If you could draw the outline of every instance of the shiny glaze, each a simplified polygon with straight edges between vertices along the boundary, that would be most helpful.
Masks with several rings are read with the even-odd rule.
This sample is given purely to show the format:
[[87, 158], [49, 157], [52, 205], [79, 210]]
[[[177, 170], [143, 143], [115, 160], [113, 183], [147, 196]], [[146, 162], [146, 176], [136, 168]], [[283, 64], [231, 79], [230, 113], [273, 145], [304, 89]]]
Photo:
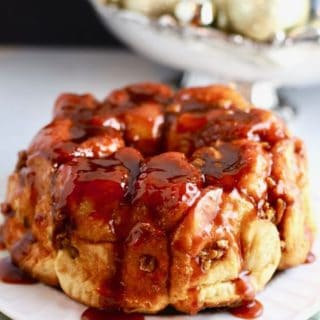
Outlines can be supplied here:
[[250, 275], [248, 271], [242, 271], [237, 279], [234, 281], [236, 292], [243, 300], [248, 301], [253, 301], [255, 296], [255, 292], [250, 280]]
[[204, 175], [206, 184], [219, 187], [223, 187], [225, 191], [231, 191], [236, 188], [239, 181], [244, 174], [246, 174], [249, 168], [247, 160], [243, 156], [243, 151], [241, 146], [233, 143], [221, 143], [209, 148], [201, 148], [193, 155], [194, 163], [195, 165], [200, 167], [201, 171]]
[[[231, 222], [228, 218], [222, 215], [221, 206], [223, 199], [223, 189], [205, 189], [202, 193], [200, 198], [196, 205], [192, 208], [190, 213], [180, 226], [175, 237], [175, 241], [172, 243], [172, 247], [177, 250], [186, 254], [190, 254], [194, 259], [195, 265], [199, 264], [198, 255], [201, 250], [211, 249], [212, 246], [219, 237], [225, 235], [223, 228]], [[197, 228], [193, 230], [192, 239], [189, 240], [190, 235], [186, 231], [192, 226], [194, 221], [197, 221]], [[194, 277], [197, 278], [198, 272], [203, 273], [199, 265], [198, 271], [194, 269]]]
[[148, 156], [158, 153], [161, 147], [161, 143], [162, 133], [164, 122], [163, 106], [155, 104], [143, 104], [127, 111], [125, 113], [123, 116], [125, 129], [124, 132], [124, 137], [128, 146], [132, 146], [136, 148], [145, 155]]
[[208, 123], [208, 119], [203, 115], [196, 115], [185, 113], [180, 116], [177, 129], [179, 133], [188, 133], [188, 134], [197, 132], [198, 131], [205, 128], [205, 127]]
[[112, 153], [120, 147], [125, 146], [120, 132], [111, 126], [104, 127], [101, 123], [93, 121], [96, 115], [99, 104], [91, 95], [82, 95], [65, 94], [60, 96], [57, 100], [54, 111], [54, 117], [53, 121], [42, 129], [33, 140], [28, 151], [29, 154], [40, 153], [45, 156], [54, 163], [61, 164], [70, 161], [76, 157], [103, 157]]
[[203, 87], [193, 88], [184, 88], [178, 91], [175, 96], [172, 103], [178, 106], [178, 112], [206, 112], [212, 109], [223, 109], [238, 108], [242, 110], [249, 110], [251, 106], [238, 92], [232, 89], [228, 86], [218, 85]]
[[60, 118], [69, 118], [78, 121], [89, 120], [93, 117], [94, 111], [97, 107], [98, 103], [92, 95], [88, 94], [83, 95], [69, 94], [63, 94], [59, 96], [55, 103], [54, 110], [54, 115], [53, 113], [55, 119]]
[[241, 306], [233, 308], [230, 311], [231, 314], [239, 318], [248, 319], [253, 319], [257, 318], [261, 316], [263, 312], [263, 305], [257, 300], [254, 300], [250, 301], [244, 301]]
[[250, 278], [250, 273], [246, 270], [241, 272], [238, 278], [234, 281], [236, 293], [242, 298], [242, 303], [240, 306], [230, 309], [230, 313], [237, 317], [247, 319], [252, 319], [257, 318], [261, 316], [263, 312], [263, 305], [259, 301], [255, 299], [255, 291], [251, 283]]
[[[110, 242], [114, 245], [115, 269], [113, 276], [102, 283], [96, 290], [100, 293], [101, 305], [116, 310], [121, 309], [124, 299], [132, 293], [142, 301], [156, 297], [158, 293], [167, 288], [168, 266], [172, 259], [167, 240], [171, 238], [172, 231], [183, 219], [201, 196], [202, 189], [208, 186], [221, 187], [220, 191], [237, 191], [237, 182], [248, 167], [240, 147], [230, 142], [236, 138], [244, 138], [255, 141], [266, 141], [271, 144], [278, 139], [284, 138], [286, 134], [281, 126], [277, 124], [269, 113], [261, 110], [239, 110], [235, 108], [236, 103], [225, 101], [223, 96], [217, 106], [204, 101], [187, 98], [178, 108], [178, 114], [163, 110], [172, 103], [172, 91], [164, 86], [141, 85], [128, 87], [114, 92], [101, 104], [89, 95], [82, 96], [64, 95], [56, 103], [54, 120], [37, 135], [28, 151], [29, 156], [41, 152], [53, 163], [54, 241], [56, 248], [64, 248], [70, 245], [71, 237], [77, 231], [81, 239], [88, 240], [78, 229], [83, 225], [89, 232], [98, 233], [96, 242]], [[236, 247], [239, 242], [232, 233], [233, 218], [221, 214], [219, 204], [216, 212], [211, 212], [201, 228], [206, 229], [211, 222], [212, 227], [208, 235], [214, 240], [226, 239]], [[243, 272], [235, 282], [237, 293], [245, 300], [251, 300], [241, 309], [247, 309], [250, 316], [259, 303], [254, 301], [254, 293], [247, 273]], [[205, 272], [201, 267], [197, 255], [206, 238], [203, 232], [192, 239], [191, 247], [184, 251], [192, 255], [193, 281], [202, 276]], [[144, 319], [137, 315], [129, 315], [136, 318], [120, 318], [129, 316], [89, 308], [83, 315], [81, 319], [117, 319]], [[34, 240], [30, 232], [13, 248], [13, 259], [17, 262], [25, 256]], [[217, 154], [203, 153], [199, 157], [204, 163], [197, 167], [188, 157], [198, 148], [214, 143]], [[182, 151], [187, 155], [177, 152], [162, 152], [171, 147], [163, 128], [165, 122], [173, 126], [175, 142], [174, 151]], [[128, 255], [136, 261], [143, 256], [147, 265], [154, 263], [155, 269], [147, 273], [129, 260]], [[188, 293], [192, 303], [192, 312], [196, 313], [201, 307], [198, 303], [198, 288], [191, 288]], [[22, 177], [32, 175], [26, 160], [19, 170]], [[181, 150], [179, 142], [188, 141], [190, 148]], [[36, 203], [39, 190], [35, 188], [32, 202]], [[132, 148], [124, 148], [125, 144], [137, 148], [145, 157]], [[223, 202], [223, 195], [214, 200]], [[224, 231], [231, 226], [231, 232]]]
[[173, 115], [170, 116], [171, 128], [169, 134], [168, 149], [173, 150], [180, 151], [190, 155], [199, 148], [209, 145], [214, 142], [221, 141], [227, 142], [239, 139], [247, 139], [251, 141], [259, 141], [266, 142], [272, 145], [279, 140], [284, 139], [288, 134], [282, 121], [277, 118], [270, 112], [262, 110], [254, 109], [247, 111], [231, 108], [227, 109], [223, 108], [215, 108], [206, 112], [189, 112], [181, 113], [175, 116]]
[[70, 161], [76, 157], [87, 157], [89, 158], [106, 156], [118, 149], [119, 147], [124, 146], [121, 135], [119, 132], [112, 128], [108, 127], [107, 128], [95, 126], [84, 123], [75, 123], [68, 119], [59, 119], [54, 121], [42, 129], [33, 141], [29, 150], [30, 154], [37, 153], [41, 153], [54, 163], [61, 164]]
[[88, 308], [83, 312], [81, 316], [81, 320], [143, 320], [146, 318], [142, 315], [136, 314], [114, 313], [103, 310], [92, 308]]
[[107, 98], [105, 102], [110, 103], [113, 108], [125, 107], [126, 108], [131, 107], [135, 105], [147, 102], [157, 103], [161, 104], [165, 104], [169, 102], [173, 96], [173, 92], [168, 86], [159, 84], [148, 83], [142, 84], [128, 86], [123, 89], [113, 91]]
[[[181, 252], [191, 257], [190, 266], [192, 268], [191, 283], [197, 283], [208, 276], [211, 267], [214, 265], [215, 261], [210, 259], [210, 252], [215, 251], [221, 251], [222, 253], [218, 260], [224, 259], [231, 246], [236, 252], [239, 251], [238, 244], [238, 237], [234, 232], [237, 222], [236, 217], [228, 210], [223, 210], [223, 205], [226, 200], [226, 195], [221, 188], [216, 189], [208, 188], [205, 195], [203, 193], [201, 199], [193, 209], [189, 217], [195, 214], [194, 220], [197, 221], [197, 232], [193, 231], [192, 236], [186, 232], [189, 224], [193, 219], [186, 219], [180, 226], [175, 241], [171, 244], [172, 248]], [[237, 293], [241, 298], [250, 297], [254, 297], [254, 292], [249, 280], [245, 279], [241, 273], [235, 282]], [[199, 300], [199, 287], [188, 289], [188, 296], [191, 302], [192, 313], [196, 313], [203, 307]], [[221, 250], [217, 244], [218, 240], [228, 240], [228, 246], [226, 250]], [[233, 192], [230, 196], [231, 198], [240, 196], [237, 192]], [[204, 262], [210, 262], [208, 269], [204, 264]], [[203, 260], [203, 252], [208, 258]], [[180, 230], [182, 231], [180, 236]]]
[[13, 265], [13, 264], [10, 257], [5, 257], [0, 260], [0, 280], [3, 282], [10, 284], [32, 284], [37, 282], [37, 281], [31, 278], [20, 270], [17, 266]]
[[149, 155], [156, 153], [161, 146], [162, 128], [164, 122], [163, 103], [168, 102], [172, 95], [172, 91], [168, 87], [149, 84], [132, 86], [113, 92], [103, 104], [99, 103], [90, 95], [81, 96], [69, 94], [62, 95], [56, 102], [54, 113], [54, 120], [40, 131], [33, 141], [28, 151], [30, 153], [42, 153], [54, 162], [60, 164], [70, 161], [75, 157], [106, 157], [124, 145], [137, 147], [143, 153]]
[[136, 185], [136, 194], [133, 203], [137, 205], [141, 204], [147, 207], [155, 222], [159, 220], [160, 225], [165, 228], [170, 228], [185, 214], [187, 209], [192, 206], [200, 194], [199, 188], [202, 184], [201, 176], [199, 171], [187, 162], [183, 154], [171, 152], [173, 153], [166, 153], [153, 157], [142, 166], [140, 175]]
[[104, 126], [112, 126], [122, 131], [127, 146], [132, 146], [136, 148], [145, 155], [149, 156], [159, 152], [161, 147], [164, 121], [164, 104], [168, 102], [172, 96], [172, 92], [168, 87], [151, 84], [141, 84], [127, 87], [123, 89], [114, 91], [98, 109], [96, 114], [92, 120], [95, 123], [99, 123]]
[[254, 141], [264, 141], [272, 143], [287, 136], [283, 122], [277, 118], [273, 113], [261, 109], [252, 109], [248, 112], [240, 110], [225, 110], [224, 112], [218, 111], [212, 111], [208, 114], [209, 126], [206, 131], [199, 136], [205, 141], [208, 141], [209, 136], [211, 135], [211, 142], [214, 137], [218, 140], [231, 141], [229, 140], [245, 138]]
[[[137, 177], [140, 171], [140, 164], [142, 158], [139, 152], [131, 148], [123, 148], [107, 158], [101, 159], [76, 159], [60, 167], [58, 174], [58, 179], [61, 179], [62, 187], [58, 185], [55, 189], [54, 196], [56, 203], [55, 209], [56, 235], [65, 233], [64, 227], [68, 225], [67, 221], [74, 220], [77, 228], [77, 222], [82, 223], [90, 229], [90, 225], [94, 225], [96, 220], [103, 221], [104, 224], [112, 225], [112, 231], [114, 238], [121, 238], [126, 237], [126, 233], [130, 228], [131, 222], [130, 218], [126, 213], [129, 209], [133, 195], [135, 191], [134, 185]], [[90, 208], [84, 213], [79, 214], [80, 208], [83, 203], [89, 204]], [[114, 216], [114, 212], [119, 212], [119, 216]]]
[[241, 169], [244, 165], [244, 159], [242, 159], [239, 148], [237, 146], [230, 144], [221, 144], [223, 145], [217, 146], [217, 150], [222, 157], [219, 159], [210, 159], [208, 155], [205, 155], [204, 158], [205, 165], [203, 168], [203, 173], [208, 176], [210, 176], [216, 179], [221, 179], [225, 175], [234, 175], [238, 174]]

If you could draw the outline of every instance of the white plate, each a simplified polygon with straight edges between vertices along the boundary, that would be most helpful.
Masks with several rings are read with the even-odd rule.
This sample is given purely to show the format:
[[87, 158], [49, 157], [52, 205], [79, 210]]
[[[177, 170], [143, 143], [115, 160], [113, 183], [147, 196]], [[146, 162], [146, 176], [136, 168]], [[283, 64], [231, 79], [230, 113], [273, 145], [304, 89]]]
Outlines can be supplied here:
[[[317, 259], [315, 263], [298, 267], [278, 274], [269, 284], [263, 292], [258, 295], [258, 299], [264, 304], [264, 313], [260, 320], [305, 320], [314, 315], [320, 308], [320, 279], [319, 275], [320, 265], [320, 259]], [[79, 320], [82, 313], [85, 309], [85, 307], [73, 301], [59, 291], [41, 284], [31, 285], [12, 285], [0, 283], [0, 309], [2, 312], [16, 320]], [[195, 320], [231, 320], [236, 318], [226, 313], [218, 313], [213, 311], [191, 317]], [[145, 320], [159, 320], [172, 319], [173, 316], [148, 316]], [[315, 254], [320, 257], [320, 241], [318, 241], [314, 249]], [[181, 320], [186, 319], [186, 316], [174, 316], [174, 319]]]
[[[53, 98], [60, 92], [64, 90], [80, 92], [89, 91], [101, 97], [109, 90], [127, 83], [145, 79], [160, 80], [165, 71], [143, 60], [121, 52], [90, 51], [90, 52], [46, 50], [0, 50], [0, 95], [1, 99], [0, 114], [0, 187], [0, 197], [3, 198], [6, 178], [14, 164], [17, 151], [27, 145], [35, 131], [49, 120]], [[278, 275], [258, 297], [263, 302], [265, 309], [262, 319], [273, 320], [305, 320], [320, 309], [320, 260], [314, 264], [305, 265]], [[71, 300], [59, 291], [40, 284], [29, 286], [8, 285], [0, 283], [0, 310], [16, 320], [78, 320], [85, 307]], [[320, 156], [318, 143], [320, 136], [318, 121], [320, 113], [317, 102], [320, 98], [319, 91], [315, 90], [300, 91], [296, 90], [290, 93], [296, 103], [304, 106], [304, 111], [294, 124], [296, 133], [307, 141], [309, 149], [314, 191], [319, 190], [320, 175], [318, 167]], [[213, 320], [236, 319], [227, 314], [207, 313], [189, 318], [193, 320]], [[317, 213], [320, 208], [320, 196], [314, 197]], [[315, 252], [320, 258], [320, 245], [319, 240]], [[171, 317], [152, 317], [163, 320]], [[187, 319], [185, 315], [178, 319]]]

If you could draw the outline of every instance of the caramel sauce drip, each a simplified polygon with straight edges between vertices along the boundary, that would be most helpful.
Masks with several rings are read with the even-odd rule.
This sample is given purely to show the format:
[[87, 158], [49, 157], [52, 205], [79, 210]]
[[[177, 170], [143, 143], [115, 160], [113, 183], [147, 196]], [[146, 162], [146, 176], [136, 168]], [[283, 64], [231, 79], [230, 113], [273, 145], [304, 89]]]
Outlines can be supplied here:
[[196, 166], [198, 161], [200, 168], [205, 178], [206, 185], [220, 187], [227, 191], [232, 191], [233, 189], [238, 187], [238, 183], [241, 177], [246, 173], [247, 173], [250, 167], [242, 155], [242, 150], [240, 145], [229, 143], [220, 143], [211, 147], [199, 149], [193, 156], [194, 161], [193, 162]]
[[231, 314], [237, 317], [245, 319], [252, 319], [257, 318], [261, 316], [263, 312], [263, 305], [259, 301], [255, 299], [255, 292], [253, 287], [250, 281], [250, 275], [248, 271], [244, 271], [240, 273], [239, 278], [235, 280], [236, 293], [243, 299], [241, 305], [230, 310]]
[[103, 310], [93, 308], [89, 308], [85, 310], [81, 316], [81, 320], [143, 320], [146, 318], [142, 315], [136, 314], [114, 313]]
[[245, 301], [253, 301], [255, 297], [255, 292], [253, 287], [250, 281], [250, 276], [248, 271], [242, 271], [240, 274], [238, 279], [236, 279], [234, 283], [235, 283], [236, 293]]
[[257, 318], [261, 316], [263, 312], [263, 305], [257, 300], [252, 300], [250, 301], [244, 301], [243, 304], [237, 307], [231, 309], [230, 312], [233, 315], [239, 318], [248, 319], [253, 319]]
[[25, 258], [26, 255], [30, 252], [31, 246], [35, 241], [35, 240], [30, 230], [24, 234], [24, 235], [20, 240], [16, 242], [12, 248], [10, 250], [11, 255], [13, 262], [17, 263]]
[[18, 267], [13, 264], [10, 257], [5, 257], [0, 260], [0, 280], [3, 282], [10, 284], [33, 284], [37, 282], [37, 281], [31, 278], [26, 274], [21, 271]]

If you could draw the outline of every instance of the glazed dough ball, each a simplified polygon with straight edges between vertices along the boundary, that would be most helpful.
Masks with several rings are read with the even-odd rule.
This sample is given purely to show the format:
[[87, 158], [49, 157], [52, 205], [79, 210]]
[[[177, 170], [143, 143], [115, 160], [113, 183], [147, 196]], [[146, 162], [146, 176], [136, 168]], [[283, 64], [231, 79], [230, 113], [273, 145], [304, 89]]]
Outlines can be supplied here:
[[310, 0], [248, 0], [244, 1], [232, 0], [219, 1], [221, 2], [225, 2], [229, 19], [230, 26], [236, 31], [260, 41], [268, 40], [277, 32], [296, 26], [303, 24], [308, 19], [310, 11]]
[[158, 1], [146, 0], [124, 0], [123, 2], [123, 6], [127, 9], [140, 12], [146, 15], [156, 16], [173, 11], [175, 5], [177, 4], [178, 0], [162, 0]]

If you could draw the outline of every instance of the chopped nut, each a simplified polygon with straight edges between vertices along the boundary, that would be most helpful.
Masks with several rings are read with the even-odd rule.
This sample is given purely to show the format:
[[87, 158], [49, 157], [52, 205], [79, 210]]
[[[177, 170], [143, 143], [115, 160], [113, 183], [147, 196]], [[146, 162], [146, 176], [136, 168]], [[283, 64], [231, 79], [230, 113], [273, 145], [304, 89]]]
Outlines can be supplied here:
[[195, 167], [200, 168], [204, 165], [205, 161], [204, 160], [200, 158], [196, 158], [192, 163]]
[[[260, 143], [262, 147], [263, 148], [267, 150], [271, 150], [269, 149], [271, 148], [269, 143], [267, 142], [260, 142]], [[267, 180], [269, 178], [268, 176]]]
[[212, 263], [212, 260], [208, 259], [203, 259], [205, 260], [201, 260], [201, 269], [205, 272], [209, 271], [211, 267]]
[[215, 246], [219, 248], [220, 249], [209, 248], [211, 249], [206, 249], [202, 250], [199, 254], [199, 261], [201, 265], [202, 271], [206, 272], [210, 269], [213, 261], [219, 259], [223, 257], [229, 245], [229, 244], [228, 240], [218, 240], [215, 245]]
[[67, 251], [69, 255], [72, 259], [76, 259], [79, 255], [79, 253], [78, 249], [72, 246], [69, 246], [65, 248]]
[[277, 185], [276, 184], [275, 180], [271, 177], [267, 177], [266, 180], [266, 181], [269, 187], [273, 188]]
[[222, 240], [218, 240], [216, 243], [217, 247], [220, 249], [224, 249], [224, 250], [228, 249], [229, 245], [229, 241], [225, 239], [220, 239]]
[[81, 200], [78, 211], [79, 215], [86, 217], [93, 211], [93, 203], [88, 200], [83, 200], [82, 202]]
[[220, 250], [210, 250], [208, 253], [204, 254], [205, 253], [200, 253], [200, 261], [201, 267], [204, 272], [207, 272], [211, 267], [214, 260], [218, 260], [219, 259], [224, 255], [224, 251]]
[[221, 160], [222, 158], [222, 153], [220, 151], [213, 147], [210, 147], [210, 154], [217, 160]]
[[209, 253], [208, 258], [212, 260], [215, 260], [219, 259], [224, 255], [225, 251], [221, 250], [211, 250]]
[[217, 252], [216, 260], [217, 259], [219, 259], [223, 257], [225, 253], [226, 252], [221, 250]]
[[280, 222], [281, 221], [286, 209], [286, 205], [287, 206], [285, 201], [279, 198], [278, 200], [277, 198], [276, 206], [277, 218], [277, 222]]
[[276, 213], [274, 208], [270, 206], [270, 203], [266, 202], [265, 202], [262, 208], [262, 209], [259, 214], [260, 218], [270, 221], [274, 222], [275, 218], [275, 213]]
[[269, 221], [273, 221], [275, 216], [275, 210], [273, 208], [269, 208], [269, 209], [265, 211], [265, 219], [267, 219]]
[[199, 253], [199, 257], [203, 258], [201, 257], [207, 257], [208, 255], [208, 251], [203, 250]]
[[149, 255], [145, 255], [141, 257], [140, 258], [140, 263], [139, 267], [141, 271], [148, 272], [152, 272], [156, 269], [157, 265], [157, 261], [155, 257]]
[[57, 234], [54, 239], [55, 247], [59, 249], [64, 249], [70, 246], [70, 240], [68, 239], [68, 235], [65, 233], [59, 233], [61, 234]]
[[219, 255], [219, 251], [217, 250], [213, 250], [213, 249], [209, 251], [208, 254], [207, 258], [212, 260], [216, 259]]
[[269, 202], [264, 201], [263, 204], [262, 209], [266, 211], [267, 210], [268, 210], [271, 206]]
[[257, 209], [260, 210], [262, 209], [265, 204], [265, 200], [261, 199], [260, 199], [257, 204]]

